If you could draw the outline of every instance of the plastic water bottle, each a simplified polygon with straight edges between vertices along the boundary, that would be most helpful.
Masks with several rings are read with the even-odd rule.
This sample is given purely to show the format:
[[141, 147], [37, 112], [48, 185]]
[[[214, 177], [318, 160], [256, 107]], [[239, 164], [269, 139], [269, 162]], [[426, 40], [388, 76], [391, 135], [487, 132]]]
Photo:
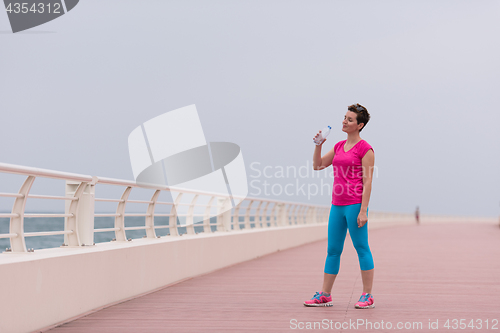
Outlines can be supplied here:
[[320, 145], [327, 137], [330, 133], [331, 129], [331, 126], [327, 126], [322, 130], [321, 131], [316, 139], [313, 138], [313, 140], [316, 145]]

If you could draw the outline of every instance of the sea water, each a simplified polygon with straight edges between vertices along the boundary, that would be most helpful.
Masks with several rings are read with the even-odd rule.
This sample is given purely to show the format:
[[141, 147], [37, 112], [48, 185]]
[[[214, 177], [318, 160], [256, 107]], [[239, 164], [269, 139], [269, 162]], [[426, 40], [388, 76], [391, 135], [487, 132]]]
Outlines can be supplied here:
[[[59, 231], [64, 230], [64, 217], [36, 218], [37, 217], [29, 218], [25, 217], [24, 222], [24, 232]], [[26, 248], [40, 249], [60, 247], [64, 241], [64, 235], [54, 235], [52, 236], [43, 236], [25, 237]], [[114, 217], [94, 217], [94, 229], [110, 228], [114, 228]], [[94, 233], [94, 243], [108, 242], [115, 238], [115, 231], [103, 232]], [[145, 217], [130, 216], [125, 218], [125, 227], [145, 226]], [[146, 234], [145, 230], [130, 230], [125, 232], [128, 239], [143, 238]], [[0, 234], [9, 233], [10, 223], [10, 218], [0, 218]], [[169, 217], [155, 217], [155, 226], [169, 225]], [[4, 238], [0, 240], [0, 253], [10, 246], [10, 238]], [[169, 228], [154, 229], [157, 236], [165, 236], [169, 234]], [[180, 234], [186, 233], [186, 227], [182, 227], [182, 221], [178, 221], [178, 230]], [[203, 232], [203, 225], [194, 226], [195, 232]], [[216, 223], [216, 218], [212, 217], [210, 223]], [[214, 232], [216, 228], [214, 224], [211, 228]]]

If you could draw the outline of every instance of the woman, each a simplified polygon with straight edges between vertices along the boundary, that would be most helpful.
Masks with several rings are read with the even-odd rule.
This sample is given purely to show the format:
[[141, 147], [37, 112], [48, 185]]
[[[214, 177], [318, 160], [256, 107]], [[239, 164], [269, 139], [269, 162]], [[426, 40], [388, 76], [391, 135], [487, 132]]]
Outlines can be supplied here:
[[325, 140], [319, 145], [315, 147], [313, 158], [313, 170], [321, 170], [333, 164], [334, 174], [333, 197], [328, 226], [328, 244], [322, 291], [315, 294], [312, 299], [304, 302], [304, 306], [333, 306], [331, 290], [339, 270], [340, 264], [340, 259], [346, 235], [348, 229], [359, 259], [363, 284], [363, 292], [355, 308], [365, 309], [374, 307], [374, 300], [371, 294], [374, 272], [373, 258], [368, 243], [367, 217], [368, 207], [371, 192], [374, 161], [374, 150], [366, 141], [362, 140], [359, 134], [369, 121], [370, 116], [366, 108], [359, 104], [348, 106], [348, 111], [344, 117], [342, 130], [347, 134], [347, 140], [340, 141], [328, 153], [321, 157], [321, 147]]

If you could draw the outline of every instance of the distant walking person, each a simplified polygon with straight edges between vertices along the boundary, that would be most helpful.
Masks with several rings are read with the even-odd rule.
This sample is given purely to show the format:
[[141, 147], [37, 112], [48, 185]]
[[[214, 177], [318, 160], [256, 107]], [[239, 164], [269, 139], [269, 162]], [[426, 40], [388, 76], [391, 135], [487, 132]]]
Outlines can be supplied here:
[[321, 157], [321, 146], [326, 140], [316, 147], [313, 156], [313, 170], [321, 170], [333, 165], [334, 180], [331, 207], [328, 225], [328, 243], [322, 291], [315, 294], [312, 299], [304, 302], [304, 306], [333, 306], [331, 291], [340, 267], [340, 260], [347, 231], [348, 229], [354, 246], [357, 252], [360, 266], [363, 285], [363, 293], [354, 308], [365, 309], [374, 307], [374, 300], [371, 294], [374, 274], [374, 264], [368, 241], [367, 216], [372, 184], [374, 161], [374, 150], [359, 134], [369, 121], [370, 115], [365, 107], [359, 104], [355, 104], [348, 107], [342, 123], [342, 131], [347, 133], [347, 140], [340, 141], [327, 153]]
[[419, 219], [420, 217], [419, 206], [416, 207], [415, 216], [417, 223], [418, 224], [420, 223], [420, 219]]

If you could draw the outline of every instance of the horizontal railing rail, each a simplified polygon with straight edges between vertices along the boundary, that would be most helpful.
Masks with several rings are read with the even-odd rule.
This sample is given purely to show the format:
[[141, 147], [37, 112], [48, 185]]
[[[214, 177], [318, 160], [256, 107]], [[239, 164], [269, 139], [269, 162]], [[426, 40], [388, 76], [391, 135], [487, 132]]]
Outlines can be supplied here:
[[[25, 237], [64, 235], [64, 246], [71, 247], [94, 245], [94, 233], [114, 232], [115, 237], [112, 241], [123, 242], [131, 241], [126, 231], [145, 230], [145, 238], [157, 239], [156, 229], [169, 229], [169, 236], [179, 236], [181, 227], [188, 234], [195, 234], [199, 232], [230, 231], [254, 228], [263, 228], [327, 222], [330, 207], [269, 199], [235, 196], [230, 197], [226, 194], [185, 189], [154, 184], [140, 184], [132, 181], [78, 174], [0, 163], [0, 172], [27, 176], [18, 193], [0, 193], [0, 196], [16, 198], [10, 213], [0, 214], [4, 218], [10, 218], [9, 233], [0, 234], [0, 238], [10, 238], [10, 247], [5, 251], [11, 253], [23, 253], [27, 252]], [[37, 177], [66, 180], [66, 196], [59, 196], [36, 194], [30, 194], [31, 187]], [[26, 201], [29, 199], [66, 200], [65, 213], [25, 213]], [[25, 232], [24, 227], [25, 218], [64, 218], [64, 230]], [[120, 198], [95, 198], [95, 187], [101, 185], [120, 186], [124, 189]], [[95, 213], [95, 202], [117, 203], [115, 213]], [[151, 200], [128, 199], [134, 188], [151, 191]], [[95, 218], [106, 217], [114, 218], [114, 226], [107, 228], [94, 228]], [[125, 226], [125, 217], [144, 217], [144, 225]], [[129, 213], [124, 210], [129, 203], [147, 206], [142, 213]], [[162, 192], [175, 193], [176, 200], [170, 202], [157, 200]], [[168, 217], [168, 224], [155, 224], [155, 217]], [[155, 212], [158, 205], [169, 208], [170, 212]], [[239, 202], [233, 207], [232, 200]]]

